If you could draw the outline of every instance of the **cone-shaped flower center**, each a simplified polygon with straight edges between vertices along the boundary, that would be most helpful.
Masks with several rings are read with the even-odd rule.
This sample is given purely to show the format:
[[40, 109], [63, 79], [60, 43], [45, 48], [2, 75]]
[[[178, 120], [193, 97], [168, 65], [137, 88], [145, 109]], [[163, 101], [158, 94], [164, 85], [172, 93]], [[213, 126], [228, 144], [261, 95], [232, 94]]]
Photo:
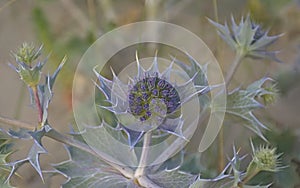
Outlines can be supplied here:
[[129, 107], [131, 114], [138, 118], [142, 123], [150, 118], [154, 118], [158, 120], [155, 121], [162, 122], [159, 119], [163, 118], [167, 114], [174, 112], [178, 108], [180, 104], [180, 98], [178, 93], [174, 87], [170, 83], [163, 79], [161, 79], [156, 76], [151, 76], [143, 79], [137, 82], [129, 92], [128, 98], [129, 100]]

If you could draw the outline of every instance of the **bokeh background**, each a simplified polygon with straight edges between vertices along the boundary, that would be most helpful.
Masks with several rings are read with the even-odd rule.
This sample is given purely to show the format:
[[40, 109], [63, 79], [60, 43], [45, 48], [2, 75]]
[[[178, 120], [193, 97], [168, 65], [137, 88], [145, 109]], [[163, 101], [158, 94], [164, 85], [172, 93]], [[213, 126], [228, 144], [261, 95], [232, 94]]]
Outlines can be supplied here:
[[[11, 52], [16, 50], [23, 42], [32, 42], [37, 45], [43, 44], [45, 55], [52, 53], [49, 62], [44, 69], [53, 72], [65, 54], [69, 57], [66, 65], [59, 76], [54, 90], [55, 94], [50, 110], [49, 122], [54, 127], [63, 132], [67, 133], [73, 120], [71, 103], [72, 81], [73, 75], [80, 58], [91, 44], [99, 37], [109, 31], [122, 25], [138, 21], [149, 20], [158, 20], [173, 23], [184, 27], [202, 38], [214, 53], [225, 73], [235, 54], [218, 37], [213, 27], [208, 23], [207, 18], [215, 20], [217, 16], [222, 24], [232, 15], [238, 20], [249, 13], [254, 20], [263, 25], [265, 29], [270, 29], [270, 34], [285, 34], [270, 48], [281, 51], [278, 56], [284, 63], [280, 64], [266, 60], [256, 60], [246, 59], [234, 77], [233, 86], [245, 86], [255, 80], [267, 75], [277, 79], [280, 92], [279, 100], [265, 111], [259, 111], [255, 114], [273, 130], [265, 133], [273, 145], [278, 147], [279, 152], [284, 152], [283, 162], [290, 165], [287, 171], [271, 177], [275, 182], [274, 187], [300, 187], [300, 56], [300, 0], [227, 0], [217, 1], [195, 0], [43, 0], [0, 0], [0, 115], [28, 122], [34, 125], [37, 121], [37, 113], [30, 105], [29, 97], [26, 86], [19, 79], [16, 73], [7, 65], [14, 62]], [[66, 180], [63, 176], [50, 177], [43, 183], [33, 168], [27, 164], [19, 169], [19, 176], [13, 177], [12, 184], [21, 187], [57, 187]], [[236, 125], [226, 125], [225, 134], [226, 153], [231, 157], [233, 142], [245, 153], [249, 151], [249, 141], [244, 137], [253, 135], [249, 130]], [[43, 143], [50, 154], [41, 157], [42, 168], [46, 170], [51, 169], [49, 163], [56, 163], [68, 159], [67, 154], [61, 144], [45, 139]], [[10, 158], [19, 159], [27, 153], [31, 143], [23, 142], [17, 142], [16, 147], [18, 151]], [[213, 169], [216, 161], [206, 159], [205, 163]], [[82, 77], [82, 92], [84, 93], [86, 80]], [[215, 153], [213, 145], [207, 155]], [[218, 174], [212, 170], [211, 176]]]

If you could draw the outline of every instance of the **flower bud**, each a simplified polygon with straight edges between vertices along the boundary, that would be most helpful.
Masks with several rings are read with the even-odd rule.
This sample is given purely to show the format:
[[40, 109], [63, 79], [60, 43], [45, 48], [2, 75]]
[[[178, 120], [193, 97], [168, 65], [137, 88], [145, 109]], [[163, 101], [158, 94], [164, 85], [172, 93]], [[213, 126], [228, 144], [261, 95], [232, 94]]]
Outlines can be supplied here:
[[46, 61], [40, 62], [39, 62], [33, 66], [33, 62], [40, 56], [42, 47], [38, 49], [35, 48], [32, 44], [30, 45], [26, 43], [24, 43], [14, 55], [16, 59], [17, 66], [12, 65], [10, 64], [13, 69], [19, 74], [20, 78], [24, 81], [26, 85], [30, 87], [34, 87], [38, 85], [41, 77], [41, 70], [44, 65]]

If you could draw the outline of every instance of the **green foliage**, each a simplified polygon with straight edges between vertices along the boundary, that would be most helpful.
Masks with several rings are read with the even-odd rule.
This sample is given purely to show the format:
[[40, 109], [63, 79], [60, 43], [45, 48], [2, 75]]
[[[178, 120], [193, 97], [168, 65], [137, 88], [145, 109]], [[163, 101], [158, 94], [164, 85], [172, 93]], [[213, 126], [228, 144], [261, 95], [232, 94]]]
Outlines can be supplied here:
[[7, 188], [13, 188], [9, 183], [7, 180], [8, 177], [10, 173], [11, 168], [7, 165], [9, 156], [13, 153], [12, 147], [12, 143], [10, 138], [0, 130], [0, 187]]

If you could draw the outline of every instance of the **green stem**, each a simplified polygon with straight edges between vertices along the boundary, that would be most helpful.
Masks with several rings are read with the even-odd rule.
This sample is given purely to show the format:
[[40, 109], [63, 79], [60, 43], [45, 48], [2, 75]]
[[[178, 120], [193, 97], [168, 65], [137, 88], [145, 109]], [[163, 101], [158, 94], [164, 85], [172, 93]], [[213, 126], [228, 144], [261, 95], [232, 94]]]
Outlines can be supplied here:
[[[219, 173], [220, 171], [221, 173], [225, 166], [224, 153], [224, 130], [223, 126], [222, 126], [219, 132], [218, 137], [218, 169]], [[217, 0], [213, 0], [214, 14], [216, 22], [219, 22], [218, 9], [218, 7]], [[218, 57], [220, 50], [220, 38], [221, 37], [217, 36], [216, 40], [217, 48], [216, 46], [215, 56]]]
[[96, 8], [95, 0], [87, 0], [88, 13], [89, 13], [90, 26], [93, 36], [97, 36], [97, 24], [96, 11], [95, 7]]
[[36, 105], [38, 112], [38, 120], [39, 128], [42, 128], [39, 126], [43, 126], [41, 125], [43, 118], [43, 111], [40, 100], [38, 93], [38, 91], [37, 86], [32, 86], [34, 87], [31, 87], [33, 91], [34, 96]]
[[[218, 9], [218, 7], [217, 0], [213, 0], [214, 16], [217, 23], [219, 22]], [[219, 34], [216, 38], [216, 42], [217, 46], [216, 47], [215, 56], [218, 57], [220, 50], [220, 39]]]
[[229, 85], [232, 80], [234, 74], [237, 70], [241, 62], [244, 57], [244, 55], [239, 53], [238, 53], [235, 58], [233, 62], [230, 67], [230, 68], [227, 72], [225, 80], [225, 83], [228, 90], [229, 86]]
[[224, 153], [224, 130], [223, 125], [220, 129], [218, 137], [218, 172], [222, 172], [225, 166]]
[[[218, 164], [218, 169], [220, 173], [224, 168], [225, 166], [224, 155], [224, 127], [222, 126], [219, 133], [218, 140], [218, 159], [219, 163]], [[225, 82], [227, 90], [228, 91], [230, 83], [231, 83], [232, 79], [240, 64], [244, 56], [242, 54], [238, 53], [235, 58], [228, 71], [225, 78]]]
[[152, 136], [152, 132], [150, 131], [144, 135], [144, 139], [142, 151], [138, 167], [135, 172], [135, 177], [138, 178], [143, 176], [145, 172], [146, 167], [147, 167], [149, 151], [149, 147], [151, 143]]
[[245, 184], [249, 182], [253, 177], [259, 173], [259, 171], [257, 168], [256, 170], [249, 175], [250, 174], [246, 175], [246, 176], [242, 181], [243, 184]]
[[161, 187], [152, 182], [149, 178], [148, 180], [148, 177], [144, 176], [141, 177], [136, 180], [138, 180], [138, 184], [146, 188], [161, 188]]

